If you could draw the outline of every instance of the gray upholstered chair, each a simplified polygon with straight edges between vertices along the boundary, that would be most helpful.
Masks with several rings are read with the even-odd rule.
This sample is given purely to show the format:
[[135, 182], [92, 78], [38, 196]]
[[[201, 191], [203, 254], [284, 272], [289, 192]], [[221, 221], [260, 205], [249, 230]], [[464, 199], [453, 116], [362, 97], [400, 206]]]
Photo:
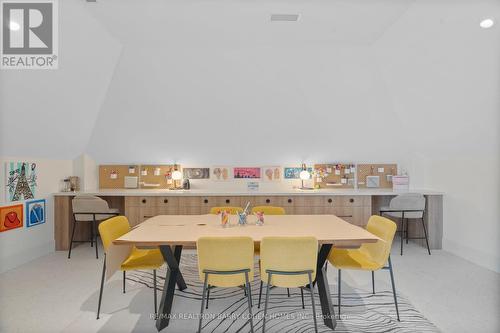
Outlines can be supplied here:
[[[382, 207], [380, 210], [380, 215], [396, 219], [401, 221], [401, 229], [399, 232], [401, 235], [401, 255], [403, 255], [403, 241], [405, 238], [407, 244], [409, 239], [425, 239], [429, 256], [431, 253], [429, 245], [427, 232], [424, 217], [426, 206], [426, 199], [424, 195], [416, 193], [403, 193], [393, 198], [390, 202], [389, 207]], [[408, 220], [419, 220], [421, 221], [425, 237], [414, 237], [410, 238], [408, 235]]]
[[[96, 259], [98, 257], [97, 234], [97, 223], [110, 218], [119, 214], [119, 210], [115, 209], [109, 208], [108, 203], [104, 200], [98, 197], [87, 195], [77, 195], [72, 201], [73, 218], [74, 222], [68, 256], [68, 260], [71, 255], [72, 247], [73, 243], [81, 243], [90, 242], [92, 248], [95, 240]], [[77, 223], [82, 223], [80, 222], [90, 223], [90, 241], [78, 240], [74, 240], [75, 231]]]

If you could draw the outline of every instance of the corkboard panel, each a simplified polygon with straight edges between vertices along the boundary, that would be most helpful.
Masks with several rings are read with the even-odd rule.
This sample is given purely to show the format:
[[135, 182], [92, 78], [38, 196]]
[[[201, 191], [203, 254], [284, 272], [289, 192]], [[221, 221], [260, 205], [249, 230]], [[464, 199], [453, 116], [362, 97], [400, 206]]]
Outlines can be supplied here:
[[[140, 171], [139, 188], [144, 189], [168, 189], [173, 187], [173, 182], [171, 179], [171, 174], [174, 169], [174, 165], [140, 165]], [[155, 175], [155, 170], [159, 168], [159, 175]], [[143, 175], [142, 173], [145, 169], [147, 171], [147, 175]], [[177, 169], [181, 170], [180, 165]]]
[[[314, 167], [315, 174], [314, 179], [314, 183], [315, 187], [332, 189], [339, 188], [354, 188], [355, 182], [355, 171], [353, 172], [350, 171], [352, 165], [354, 168], [354, 163], [333, 163], [331, 164], [315, 164]], [[346, 184], [342, 184], [342, 179], [344, 178], [348, 179]], [[340, 174], [336, 174], [335, 171], [337, 168], [340, 172]], [[322, 181], [317, 181], [319, 177]]]
[[[379, 176], [380, 180], [379, 188], [392, 188], [392, 181], [389, 181], [387, 178], [388, 175], [397, 175], [397, 164], [357, 164], [357, 178], [358, 188], [366, 188], [366, 176]], [[379, 167], [385, 170], [382, 172], [378, 172]]]
[[[99, 189], [124, 189], [124, 176], [139, 176], [139, 165], [99, 165]], [[115, 171], [117, 175], [115, 180], [111, 178], [111, 175]], [[129, 167], [135, 168], [134, 173], [129, 173]]]

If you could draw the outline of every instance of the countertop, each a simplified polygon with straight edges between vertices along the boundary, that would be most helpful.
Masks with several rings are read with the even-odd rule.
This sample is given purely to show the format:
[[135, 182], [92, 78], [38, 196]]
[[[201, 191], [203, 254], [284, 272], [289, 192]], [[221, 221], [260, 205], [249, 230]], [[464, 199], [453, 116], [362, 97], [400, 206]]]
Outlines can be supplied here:
[[302, 190], [298, 189], [282, 190], [270, 190], [248, 191], [220, 189], [194, 189], [188, 190], [144, 189], [102, 189], [98, 190], [77, 192], [59, 192], [52, 194], [55, 196], [73, 196], [79, 194], [83, 194], [101, 196], [266, 196], [283, 196], [306, 195], [322, 195], [327, 196], [331, 195], [346, 196], [362, 195], [377, 196], [397, 195], [403, 193], [419, 193], [425, 195], [442, 195], [445, 193], [439, 191], [423, 189], [411, 189], [407, 191], [395, 191], [391, 189], [324, 189]]

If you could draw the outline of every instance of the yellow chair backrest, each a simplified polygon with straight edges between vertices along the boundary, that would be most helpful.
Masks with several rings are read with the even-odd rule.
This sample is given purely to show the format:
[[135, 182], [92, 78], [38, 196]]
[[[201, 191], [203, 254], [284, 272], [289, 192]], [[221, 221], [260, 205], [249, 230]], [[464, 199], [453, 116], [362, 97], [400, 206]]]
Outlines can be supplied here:
[[98, 227], [101, 238], [103, 245], [105, 253], [107, 248], [111, 245], [114, 240], [120, 237], [130, 231], [130, 227], [128, 219], [124, 216], [117, 216], [109, 219], [105, 221], [100, 223]]
[[370, 216], [370, 218], [366, 227], [366, 230], [383, 240], [375, 243], [364, 243], [359, 249], [359, 251], [363, 252], [371, 258], [374, 262], [378, 263], [381, 267], [385, 265], [389, 256], [393, 240], [397, 227], [397, 225], [391, 220], [387, 218], [376, 215]]
[[251, 209], [252, 214], [258, 212], [262, 212], [266, 215], [286, 215], [285, 210], [283, 207], [271, 206], [256, 206]]
[[218, 214], [222, 212], [223, 211], [229, 211], [229, 213], [235, 215], [235, 214], [243, 212], [243, 208], [239, 207], [229, 206], [221, 206], [219, 207], [212, 207], [210, 210], [210, 214]]
[[[198, 264], [200, 280], [203, 281], [205, 276], [202, 270], [228, 271], [244, 269], [250, 269], [249, 275], [249, 281], [253, 281], [254, 249], [254, 243], [252, 238], [248, 237], [200, 237], [197, 242]], [[208, 284], [213, 286], [224, 287], [235, 287], [245, 284], [245, 274], [220, 275], [210, 274], [208, 277]]]
[[[268, 279], [268, 275], [266, 269], [289, 272], [293, 271], [312, 270], [312, 279], [315, 280], [316, 271], [318, 248], [318, 243], [316, 238], [312, 237], [264, 237], [260, 244], [260, 272], [262, 281], [267, 283]], [[271, 279], [271, 285], [290, 288], [303, 286], [309, 283], [307, 274], [303, 275], [273, 275]]]

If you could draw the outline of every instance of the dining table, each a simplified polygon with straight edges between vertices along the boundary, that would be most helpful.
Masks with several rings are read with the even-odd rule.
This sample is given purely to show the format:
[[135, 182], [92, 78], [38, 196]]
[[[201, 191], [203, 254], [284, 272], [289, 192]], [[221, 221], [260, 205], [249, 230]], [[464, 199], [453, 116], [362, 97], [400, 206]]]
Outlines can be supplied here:
[[118, 270], [121, 261], [131, 247], [145, 248], [158, 247], [168, 267], [161, 299], [156, 318], [156, 327], [159, 332], [167, 327], [170, 321], [175, 290], [175, 285], [180, 290], [185, 290], [187, 286], [180, 270], [180, 261], [183, 248], [196, 248], [197, 239], [204, 236], [223, 237], [247, 236], [252, 238], [255, 244], [259, 244], [264, 237], [283, 237], [314, 236], [318, 241], [318, 251], [316, 277], [310, 289], [317, 285], [324, 324], [332, 330], [337, 326], [325, 267], [325, 263], [332, 247], [353, 248], [358, 248], [364, 243], [383, 241], [362, 227], [354, 225], [334, 215], [266, 215], [262, 224], [257, 223], [257, 217], [249, 215], [246, 224], [239, 224], [238, 216], [231, 215], [228, 222], [223, 226], [220, 215], [206, 214], [204, 215], [160, 215], [150, 218], [115, 240], [107, 256], [107, 276], [113, 275], [113, 271]]

